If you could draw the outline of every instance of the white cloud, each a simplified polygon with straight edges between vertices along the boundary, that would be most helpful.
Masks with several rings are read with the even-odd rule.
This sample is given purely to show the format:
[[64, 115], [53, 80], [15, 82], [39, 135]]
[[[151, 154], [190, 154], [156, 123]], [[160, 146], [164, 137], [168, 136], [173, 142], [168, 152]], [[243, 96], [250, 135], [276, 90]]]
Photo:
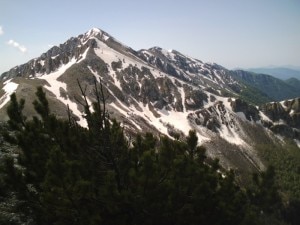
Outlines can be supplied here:
[[3, 35], [4, 33], [3, 28], [4, 27], [0, 26], [0, 35]]
[[17, 42], [13, 40], [9, 40], [7, 43], [7, 44], [12, 46], [18, 49], [20, 52], [24, 53], [28, 50], [27, 49], [26, 47], [21, 45]]

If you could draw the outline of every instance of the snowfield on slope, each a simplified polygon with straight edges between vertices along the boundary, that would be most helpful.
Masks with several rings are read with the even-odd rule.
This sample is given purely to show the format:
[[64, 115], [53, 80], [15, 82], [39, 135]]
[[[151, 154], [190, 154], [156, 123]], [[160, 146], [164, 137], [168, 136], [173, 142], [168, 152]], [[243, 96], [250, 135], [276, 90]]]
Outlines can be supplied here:
[[14, 93], [17, 89], [18, 85], [17, 83], [12, 82], [12, 79], [10, 79], [8, 80], [3, 83], [4, 85], [5, 86], [1, 89], [5, 91], [4, 95], [0, 98], [0, 109], [10, 101], [10, 95]]
[[78, 110], [78, 107], [76, 103], [72, 101], [67, 97], [67, 98], [62, 97], [60, 93], [61, 89], [65, 91], [67, 91], [67, 87], [66, 83], [57, 80], [66, 70], [76, 63], [78, 63], [83, 60], [86, 56], [88, 49], [87, 49], [80, 60], [77, 61], [74, 57], [69, 62], [69, 63], [62, 65], [58, 70], [47, 75], [43, 75], [38, 77], [38, 79], [40, 79], [44, 80], [48, 82], [50, 86], [44, 86], [45, 88], [54, 94], [56, 98], [67, 106], [69, 106], [69, 108], [79, 119], [78, 124], [82, 126], [83, 127], [87, 127], [87, 123], [85, 119], [83, 118], [82, 114], [83, 113]]

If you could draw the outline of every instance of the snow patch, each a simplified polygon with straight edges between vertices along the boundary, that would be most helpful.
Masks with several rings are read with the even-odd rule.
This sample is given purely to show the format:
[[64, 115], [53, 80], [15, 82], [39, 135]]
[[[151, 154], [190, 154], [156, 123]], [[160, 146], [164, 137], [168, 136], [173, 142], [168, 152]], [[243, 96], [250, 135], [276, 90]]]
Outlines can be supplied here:
[[223, 124], [219, 130], [219, 133], [221, 137], [230, 143], [241, 146], [248, 146], [248, 144], [243, 140], [242, 139], [235, 129], [231, 129], [228, 127], [224, 125]]
[[98, 83], [100, 83], [100, 77], [98, 73], [93, 71], [91, 67], [89, 65], [88, 68], [94, 76]]
[[5, 93], [0, 99], [0, 109], [10, 101], [10, 95], [14, 93], [16, 90], [18, 86], [18, 84], [11, 81], [13, 79], [10, 79], [8, 80], [3, 83], [4, 85], [5, 86], [1, 89], [5, 91]]
[[96, 35], [100, 33], [101, 35], [102, 31], [100, 29], [96, 28], [94, 28], [90, 29], [90, 30], [86, 32], [86, 36], [88, 36], [88, 37], [92, 35]]
[[[43, 86], [55, 95], [57, 99], [66, 105], [68, 105], [70, 109], [75, 115], [79, 117], [79, 119], [78, 124], [82, 126], [83, 127], [87, 127], [87, 123], [85, 119], [82, 117], [83, 113], [79, 111], [76, 103], [71, 101], [69, 98], [65, 98], [60, 95], [60, 91], [61, 89], [65, 91], [67, 91], [67, 87], [66, 83], [57, 80], [66, 70], [76, 63], [76, 59], [72, 58], [67, 64], [61, 66], [58, 70], [47, 75], [42, 76], [38, 78], [44, 80], [48, 82], [50, 86]], [[82, 59], [78, 61], [78, 62], [82, 60]]]
[[262, 121], [263, 120], [269, 122], [273, 122], [270, 118], [265, 115], [262, 111], [259, 111], [259, 115]]
[[79, 55], [78, 60], [75, 62], [78, 63], [85, 59], [87, 55], [87, 53], [89, 49], [90, 48], [87, 48], [84, 53]]
[[126, 117], [128, 114], [128, 112], [124, 110], [120, 107], [118, 106], [113, 102], [109, 104], [111, 105], [109, 106], [111, 106], [117, 110]]
[[298, 147], [299, 149], [300, 147], [300, 141], [298, 139], [294, 139], [295, 142]]
[[247, 119], [244, 113], [242, 112], [237, 112], [235, 113], [239, 116], [238, 117], [245, 121], [247, 120]]
[[[122, 67], [125, 68], [129, 67], [130, 65], [135, 66], [141, 70], [142, 70], [142, 67], [148, 68], [148, 69], [153, 71], [151, 72], [154, 77], [161, 77], [161, 72], [156, 69], [148, 65], [143, 62], [138, 58], [135, 56], [131, 54], [132, 57], [130, 57], [117, 51], [112, 48], [111, 48], [103, 42], [97, 39], [95, 39], [97, 43], [97, 48], [94, 49], [97, 56], [103, 60], [109, 67], [110, 73], [112, 75], [116, 73], [111, 69], [111, 63], [121, 61], [122, 63]], [[115, 78], [115, 84], [122, 90], [120, 86], [116, 80]]]
[[103, 33], [103, 37], [106, 42], [110, 37], [104, 34]]
[[189, 135], [188, 134], [191, 129], [191, 125], [189, 124], [188, 115], [190, 113], [184, 112], [176, 112], [172, 110], [168, 111], [164, 109], [157, 111], [159, 112], [161, 116], [159, 119], [163, 122], [171, 125], [175, 128], [182, 131], [185, 135]]
[[281, 101], [279, 102], [284, 109], [286, 110], [287, 108], [288, 107], [284, 104], [285, 100], [283, 101]]
[[286, 125], [286, 121], [282, 120], [284, 119], [279, 119], [278, 121], [274, 122], [274, 125]]
[[111, 63], [114, 62], [122, 61], [122, 65], [124, 69], [125, 68], [129, 66], [130, 64], [134, 66], [135, 64], [140, 70], [142, 66], [146, 66], [142, 64], [137, 62], [137, 59], [133, 59], [123, 54], [121, 54], [117, 51], [112, 48], [111, 48], [103, 42], [97, 39], [96, 38], [98, 48], [95, 49], [95, 52], [97, 55], [99, 57], [106, 63], [110, 66], [111, 66]]

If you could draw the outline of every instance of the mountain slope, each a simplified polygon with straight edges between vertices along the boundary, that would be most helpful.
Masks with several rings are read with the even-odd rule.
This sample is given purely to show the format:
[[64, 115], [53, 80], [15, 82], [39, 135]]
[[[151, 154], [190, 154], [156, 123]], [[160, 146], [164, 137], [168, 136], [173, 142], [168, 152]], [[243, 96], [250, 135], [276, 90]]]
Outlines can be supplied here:
[[274, 100], [279, 101], [286, 99], [299, 97], [300, 93], [299, 89], [296, 88], [281, 80], [265, 74], [258, 74], [241, 70], [235, 70], [237, 71], [232, 71], [232, 76], [239, 80], [245, 84], [253, 87], [263, 92], [267, 95]]
[[300, 80], [295, 78], [290, 78], [284, 81], [286, 82], [286, 83], [291, 86], [298, 90], [300, 93]]
[[[15, 91], [19, 98], [24, 97], [28, 103], [25, 108], [25, 114], [29, 117], [35, 114], [30, 103], [34, 97], [34, 93], [37, 86], [43, 86], [47, 93], [51, 107], [54, 113], [63, 118], [67, 118], [67, 105], [72, 111], [73, 115], [81, 126], [88, 126], [82, 116], [84, 112], [83, 100], [78, 84], [82, 86], [89, 104], [96, 100], [94, 81], [101, 82], [108, 112], [111, 116], [121, 122], [128, 137], [140, 132], [150, 131], [158, 135], [165, 135], [183, 139], [190, 129], [196, 130], [200, 143], [208, 147], [208, 155], [219, 158], [223, 166], [227, 168], [238, 168], [241, 173], [265, 168], [254, 149], [255, 143], [280, 142], [276, 135], [287, 136], [299, 140], [297, 134], [299, 127], [298, 117], [287, 125], [295, 132], [294, 136], [284, 132], [272, 132], [272, 126], [277, 122], [277, 118], [270, 116], [280, 112], [269, 110], [261, 110], [243, 100], [247, 92], [249, 98], [262, 97], [269, 98], [257, 90], [236, 78], [236, 74], [216, 64], [205, 63], [201, 61], [184, 55], [176, 51], [167, 51], [158, 47], [136, 51], [118, 41], [105, 32], [94, 28], [84, 34], [71, 38], [61, 45], [52, 48], [47, 52], [25, 64], [16, 67], [1, 75], [2, 85], [0, 95], [0, 118], [5, 120], [6, 116], [5, 111], [9, 98], [9, 94]], [[280, 117], [282, 121], [289, 117]], [[295, 116], [300, 113], [295, 111]]]

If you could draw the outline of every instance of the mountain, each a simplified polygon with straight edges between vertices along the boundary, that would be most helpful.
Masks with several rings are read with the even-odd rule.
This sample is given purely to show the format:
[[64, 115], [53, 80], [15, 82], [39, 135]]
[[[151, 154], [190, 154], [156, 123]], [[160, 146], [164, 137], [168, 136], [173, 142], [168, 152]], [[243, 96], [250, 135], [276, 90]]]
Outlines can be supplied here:
[[[139, 132], [152, 132], [157, 135], [163, 135], [183, 139], [190, 129], [194, 129], [197, 133], [200, 143], [208, 148], [207, 154], [211, 157], [218, 157], [225, 168], [237, 168], [240, 173], [263, 169], [264, 165], [254, 147], [260, 143], [282, 143], [282, 137], [293, 139], [300, 144], [299, 125], [299, 98], [287, 101], [262, 104], [272, 99], [261, 86], [254, 86], [252, 81], [246, 82], [242, 79], [245, 72], [231, 71], [217, 64], [211, 63], [205, 63], [200, 60], [189, 57], [177, 51], [167, 51], [159, 47], [144, 49], [137, 51], [123, 44], [107, 33], [97, 28], [93, 28], [87, 32], [76, 37], [71, 38], [61, 45], [53, 47], [39, 57], [31, 60], [23, 65], [17, 66], [2, 74], [0, 78], [0, 116], [1, 120], [7, 120], [6, 109], [10, 94], [16, 91], [17, 97], [26, 99], [24, 114], [29, 118], [35, 114], [31, 103], [35, 96], [36, 87], [43, 86], [53, 113], [62, 118], [67, 118], [67, 105], [71, 110], [73, 115], [81, 126], [88, 126], [83, 118], [84, 110], [84, 101], [79, 87], [79, 83], [90, 105], [96, 99], [94, 82], [102, 84], [106, 108], [111, 118], [115, 118], [122, 123], [124, 130], [129, 138]], [[250, 103], [261, 103], [260, 108]], [[272, 94], [274, 89], [270, 88], [266, 91]], [[273, 84], [272, 79], [266, 79]]]
[[290, 78], [286, 80], [285, 81], [285, 82], [299, 91], [300, 89], [300, 80], [295, 78]]
[[277, 67], [265, 68], [261, 67], [263, 68], [251, 68], [246, 70], [252, 72], [253, 72], [261, 74], [266, 74], [271, 75], [277, 78], [282, 80], [286, 80], [290, 78], [295, 78], [300, 79], [300, 70], [299, 68], [295, 68]]
[[300, 86], [297, 86], [297, 83], [291, 83], [281, 80], [270, 75], [262, 74], [257, 74], [257, 73], [240, 70], [234, 70], [236, 71], [232, 71], [232, 76], [239, 80], [241, 82], [247, 85], [257, 89], [264, 93], [272, 99], [276, 101], [280, 101], [286, 99], [299, 97], [300, 95]]

